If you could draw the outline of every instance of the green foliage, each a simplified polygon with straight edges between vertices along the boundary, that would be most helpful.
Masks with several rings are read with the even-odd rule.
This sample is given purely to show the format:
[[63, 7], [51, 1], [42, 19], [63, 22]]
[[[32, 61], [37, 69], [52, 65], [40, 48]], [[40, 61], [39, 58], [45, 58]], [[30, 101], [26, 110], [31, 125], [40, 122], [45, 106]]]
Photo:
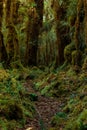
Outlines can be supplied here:
[[76, 9], [77, 11], [77, 6], [78, 0], [69, 0], [69, 2], [67, 12], [67, 17], [70, 24], [73, 22], [76, 22], [74, 20], [76, 16], [77, 12]]
[[26, 96], [26, 90], [22, 84], [22, 83], [18, 81], [18, 79], [20, 75], [21, 71], [15, 70], [16, 69], [12, 70], [7, 70], [1, 69], [0, 72], [1, 72], [0, 79], [1, 77], [0, 84], [0, 107], [1, 105], [0, 110], [0, 128], [6, 130], [4, 129], [9, 130], [9, 129], [11, 130], [15, 130], [20, 127], [23, 127], [24, 126], [26, 122], [26, 118], [29, 117], [29, 118], [33, 118], [35, 111], [33, 104], [30, 99], [30, 98]]
[[80, 50], [76, 50], [72, 52], [72, 65], [76, 65], [81, 66], [81, 62], [82, 52]]
[[[12, 62], [9, 70], [4, 70], [2, 63], [0, 63], [0, 129], [7, 130], [15, 130], [24, 126], [28, 117], [33, 118], [35, 114], [35, 109], [32, 101], [38, 101], [38, 95], [26, 90], [30, 89], [27, 87], [32, 87], [39, 91], [41, 95], [54, 97], [58, 99], [58, 102], [63, 101], [60, 107], [62, 111], [55, 114], [52, 119], [51, 122], [53, 129], [58, 130], [62, 126], [64, 130], [86, 130], [87, 128], [87, 74], [86, 69], [87, 71], [87, 61], [86, 52], [84, 52], [84, 41], [85, 37], [83, 32], [84, 28], [84, 24], [82, 23], [84, 18], [84, 11], [85, 10], [81, 9], [81, 15], [82, 21], [80, 21], [79, 33], [78, 38], [80, 39], [81, 45], [80, 47], [81, 51], [75, 49], [74, 37], [73, 37], [75, 29], [75, 22], [77, 15], [77, 4], [78, 0], [60, 0], [58, 1], [61, 8], [60, 17], [61, 17], [58, 26], [61, 36], [61, 42], [63, 39], [63, 44], [67, 45], [64, 50], [64, 55], [65, 61], [63, 65], [54, 70], [55, 62], [58, 50], [56, 42], [57, 39], [56, 30], [57, 21], [54, 20], [54, 16], [53, 12], [51, 8], [51, 1], [45, 0], [44, 3], [44, 9], [43, 26], [40, 30], [40, 33], [38, 41], [39, 45], [38, 44], [38, 49], [41, 54], [38, 56], [43, 66], [27, 68], [24, 68], [19, 60]], [[32, 10], [38, 6], [33, 2], [30, 4], [22, 0], [20, 5], [19, 12], [19, 23], [16, 27], [20, 46], [20, 52], [22, 63], [25, 61], [24, 56], [25, 51], [26, 33], [26, 26], [28, 19], [29, 9], [31, 8]], [[5, 18], [2, 30], [4, 34], [4, 40], [6, 45], [7, 30], [5, 26]], [[79, 64], [80, 68], [82, 64], [82, 58], [84, 62], [81, 72], [82, 73], [76, 73], [75, 69]], [[22, 84], [26, 81], [32, 81], [33, 83], [29, 83], [28, 86]], [[45, 130], [42, 119], [40, 120], [40, 124], [43, 130]], [[11, 37], [8, 37], [8, 42], [12, 40]], [[33, 25], [29, 25], [31, 29]], [[47, 60], [48, 64], [45, 64]], [[49, 65], [46, 67], [43, 65]], [[10, 69], [15, 68], [12, 70]]]
[[57, 114], [53, 117], [51, 122], [52, 126], [56, 126], [56, 127], [62, 123], [64, 124], [64, 121], [66, 121], [67, 117], [66, 113], [62, 112], [57, 112], [59, 113], [55, 113]]
[[71, 55], [73, 51], [74, 49], [75, 51], [75, 47], [74, 43], [70, 43], [72, 44], [67, 45], [64, 50], [64, 56], [65, 60], [69, 63], [71, 63], [72, 57], [72, 55]]
[[30, 96], [30, 100], [33, 101], [37, 101], [38, 100], [38, 96], [34, 93], [30, 93], [29, 96]]

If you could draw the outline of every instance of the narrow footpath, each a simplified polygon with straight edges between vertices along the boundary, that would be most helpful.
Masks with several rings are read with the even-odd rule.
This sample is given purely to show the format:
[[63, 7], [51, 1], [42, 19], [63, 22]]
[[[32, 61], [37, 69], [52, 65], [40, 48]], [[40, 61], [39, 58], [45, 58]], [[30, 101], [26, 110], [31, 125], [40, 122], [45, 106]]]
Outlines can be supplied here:
[[34, 119], [32, 120], [28, 119], [27, 122], [27, 123], [24, 129], [22, 130], [49, 130], [49, 129], [51, 126], [51, 120], [54, 115], [61, 110], [61, 101], [58, 101], [57, 99], [49, 97], [41, 96], [41, 94], [33, 89], [33, 83], [30, 79], [30, 81], [27, 81], [24, 85], [30, 93], [34, 93], [38, 95], [38, 99], [39, 100], [35, 101], [35, 108], [37, 113]]

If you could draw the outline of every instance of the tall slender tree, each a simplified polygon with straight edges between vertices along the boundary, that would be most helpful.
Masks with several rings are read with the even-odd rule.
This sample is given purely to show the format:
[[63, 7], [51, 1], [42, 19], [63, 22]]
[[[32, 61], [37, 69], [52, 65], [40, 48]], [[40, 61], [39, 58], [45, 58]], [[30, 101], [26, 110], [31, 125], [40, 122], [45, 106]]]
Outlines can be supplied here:
[[6, 2], [6, 26], [8, 31], [7, 35], [7, 39], [6, 44], [8, 56], [8, 64], [9, 64], [14, 61], [19, 60], [20, 55], [19, 54], [19, 46], [18, 37], [16, 29], [17, 20], [18, 16], [18, 9], [19, 5], [18, 0], [13, 0], [15, 1], [11, 0], [10, 1], [8, 0]]
[[26, 51], [25, 56], [26, 64], [29, 65], [36, 65], [37, 63], [37, 55], [38, 41], [39, 32], [42, 25], [43, 15], [43, 0], [39, 0], [39, 1], [37, 0], [33, 0], [35, 1], [29, 1], [29, 5], [30, 4], [34, 3], [35, 6], [31, 7], [33, 6], [30, 7], [28, 12], [28, 16], [27, 31], [26, 29], [27, 34], [26, 47]]
[[85, 42], [87, 48], [87, 0], [84, 0], [84, 5], [85, 17]]
[[[77, 7], [77, 14], [75, 23], [75, 27], [74, 38], [76, 50], [72, 52], [72, 63], [73, 65], [77, 65], [77, 66], [81, 65], [81, 58], [82, 54], [80, 48], [81, 43], [82, 45], [81, 41], [82, 43], [81, 38], [81, 31], [83, 19], [80, 18], [82, 14], [81, 13], [81, 12], [83, 8], [83, 0], [78, 0]], [[84, 33], [84, 32], [83, 31], [83, 33]]]
[[83, 3], [82, 0], [78, 0], [77, 9], [77, 15], [75, 23], [75, 30], [74, 37], [76, 49], [79, 50], [80, 42], [80, 31], [81, 25], [80, 18], [82, 6]]
[[[56, 67], [57, 67], [63, 63], [64, 61], [64, 49], [67, 43], [68, 45], [69, 43], [69, 35], [67, 40], [67, 35], [69, 31], [68, 26], [64, 26], [60, 23], [63, 23], [60, 21], [62, 21], [66, 22], [65, 18], [66, 14], [66, 9], [67, 9], [66, 5], [68, 4], [63, 5], [59, 3], [61, 2], [57, 0], [52, 0], [51, 3], [52, 3], [51, 6], [53, 8], [55, 21], [56, 23], [56, 38], [57, 36], [56, 45], [56, 50], [57, 48], [56, 53], [57, 51], [56, 55], [57, 53], [56, 58]], [[66, 1], [67, 2], [63, 2], [63, 4], [68, 2]]]
[[2, 28], [3, 14], [3, 0], [0, 0], [0, 62], [5, 62], [6, 65], [7, 54], [6, 49], [4, 43], [3, 35], [2, 32]]

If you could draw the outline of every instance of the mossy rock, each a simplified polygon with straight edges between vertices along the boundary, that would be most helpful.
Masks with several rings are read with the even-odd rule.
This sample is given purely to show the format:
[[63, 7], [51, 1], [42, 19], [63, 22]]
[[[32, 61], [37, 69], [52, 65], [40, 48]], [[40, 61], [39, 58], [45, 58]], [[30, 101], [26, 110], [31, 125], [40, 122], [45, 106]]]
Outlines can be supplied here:
[[5, 71], [7, 70], [1, 69], [0, 70], [0, 81], [3, 81], [9, 79], [9, 75], [10, 76], [8, 72]]
[[82, 54], [83, 53], [79, 50], [76, 50], [72, 52], [72, 65], [73, 65], [81, 66], [81, 62], [82, 58], [81, 60]]
[[18, 104], [14, 102], [8, 102], [8, 103], [6, 106], [5, 104], [2, 110], [2, 116], [4, 116], [8, 119], [11, 120], [15, 119], [13, 120], [19, 120], [24, 118], [23, 109], [21, 105], [22, 104]]

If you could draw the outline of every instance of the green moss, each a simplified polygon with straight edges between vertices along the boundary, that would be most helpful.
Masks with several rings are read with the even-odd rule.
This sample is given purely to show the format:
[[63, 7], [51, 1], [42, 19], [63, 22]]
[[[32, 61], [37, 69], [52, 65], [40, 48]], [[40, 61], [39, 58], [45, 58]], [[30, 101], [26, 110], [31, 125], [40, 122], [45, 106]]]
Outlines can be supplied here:
[[58, 112], [60, 113], [56, 113], [56, 115], [52, 118], [51, 123], [51, 124], [54, 128], [54, 125], [56, 127], [61, 126], [62, 122], [64, 124], [67, 118], [67, 117], [66, 113], [62, 112]]
[[7, 26], [8, 30], [7, 38], [6, 45], [7, 49], [8, 61], [9, 66], [11, 63], [12, 62], [16, 61], [20, 59], [19, 48], [19, 43], [18, 42], [19, 40], [15, 26], [12, 24], [10, 24]]
[[7, 72], [5, 71], [7, 70], [1, 69], [0, 70], [0, 81], [3, 81], [9, 79], [9, 73]]
[[37, 101], [38, 99], [38, 95], [34, 93], [30, 93], [29, 96], [31, 101]]
[[80, 50], [76, 50], [72, 52], [72, 65], [76, 65], [81, 66], [81, 62], [82, 52]]
[[[27, 97], [26, 94], [27, 91], [26, 90], [22, 84], [22, 83], [18, 81], [18, 79], [20, 75], [22, 72], [24, 73], [26, 73], [26, 71], [24, 72], [20, 70], [15, 69], [13, 70], [8, 70], [0, 69], [0, 79], [1, 77], [0, 84], [0, 129], [3, 130], [3, 129], [6, 130], [15, 130], [19, 127], [23, 127], [24, 126], [26, 122], [26, 118], [29, 117], [29, 118], [33, 118], [35, 114], [34, 104], [31, 102], [30, 97]], [[11, 124], [12, 122], [12, 126]]]
[[3, 100], [5, 101], [1, 100], [0, 102], [1, 106], [1, 113], [0, 111], [2, 118], [4, 115], [6, 119], [13, 120], [13, 119], [16, 120], [23, 119], [23, 111], [22, 104], [17, 103], [13, 100], [8, 101], [10, 100]]
[[82, 70], [85, 70], [86, 72], [87, 68], [87, 57], [85, 57], [84, 62], [82, 66]]
[[86, 130], [87, 126], [87, 110], [85, 108], [83, 111], [77, 118], [70, 121], [69, 122], [64, 130]]
[[68, 61], [66, 62], [71, 63], [72, 59], [72, 56], [71, 55], [73, 50], [75, 50], [75, 46], [74, 43], [70, 43], [72, 44], [67, 45], [64, 50], [64, 55], [65, 61]]
[[[11, 68], [22, 69], [24, 69], [23, 65], [22, 65], [20, 60], [17, 60], [12, 62], [11, 61], [10, 66]], [[15, 59], [15, 58], [14, 57], [14, 59]]]
[[16, 130], [17, 128], [16, 129], [17, 122], [15, 120], [11, 120], [13, 121], [7, 122], [7, 127], [6, 125], [7, 129], [8, 130]]
[[84, 109], [80, 115], [78, 119], [79, 120], [80, 120], [87, 123], [87, 109]]
[[76, 74], [74, 70], [73, 71], [73, 67], [69, 67], [71, 68], [66, 72], [67, 74], [67, 76], [73, 77], [71, 76], [76, 76]]

